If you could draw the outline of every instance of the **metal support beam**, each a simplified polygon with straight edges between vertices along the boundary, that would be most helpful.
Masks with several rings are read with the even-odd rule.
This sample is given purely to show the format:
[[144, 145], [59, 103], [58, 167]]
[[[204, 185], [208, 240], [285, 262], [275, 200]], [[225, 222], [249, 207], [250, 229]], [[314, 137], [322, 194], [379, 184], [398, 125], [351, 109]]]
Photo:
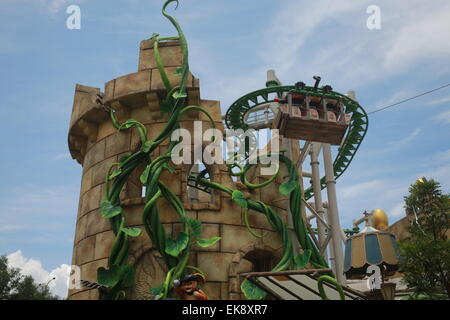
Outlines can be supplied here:
[[345, 284], [345, 280], [343, 272], [343, 259], [342, 236], [342, 229], [340, 225], [336, 192], [336, 181], [334, 175], [333, 163], [332, 159], [331, 148], [329, 144], [323, 144], [323, 155], [327, 190], [328, 202], [329, 206], [328, 211], [328, 221], [331, 228], [332, 242], [335, 264], [335, 272], [338, 283]]
[[[335, 264], [335, 257], [333, 245], [330, 245], [329, 248], [329, 258], [331, 267], [334, 272], [336, 271]], [[330, 223], [328, 211], [328, 204], [325, 208], [325, 214], [327, 221], [327, 223]], [[331, 230], [330, 230], [328, 235], [331, 237], [332, 235]]]
[[309, 223], [306, 223], [307, 230], [316, 247], [320, 249], [321, 247], [316, 236]]
[[[312, 181], [312, 185], [314, 193], [314, 198], [315, 210], [317, 213], [317, 224], [318, 238], [320, 247], [323, 247], [325, 242], [326, 232], [327, 225], [324, 220], [324, 210], [322, 200], [319, 164], [318, 155], [322, 147], [320, 143], [313, 142], [315, 143], [311, 143], [312, 146], [309, 153], [311, 159]], [[325, 253], [325, 258], [327, 261], [327, 256]]]
[[[293, 251], [294, 255], [300, 252], [300, 245], [297, 238], [296, 234], [294, 230], [290, 230], [292, 245], [293, 243]], [[287, 150], [287, 156], [292, 162], [293, 156], [292, 147], [292, 143], [291, 139], [282, 138], [282, 145], [286, 144]], [[290, 202], [288, 200], [288, 227], [293, 228], [293, 222], [291, 210], [290, 206]]]
[[301, 173], [302, 177], [307, 178], [312, 178], [312, 174], [311, 172], [303, 171]]
[[298, 169], [302, 165], [310, 151], [311, 143], [308, 141], [306, 141], [303, 147], [302, 149], [301, 147], [301, 152], [298, 160], [296, 165]]
[[371, 225], [370, 224], [370, 217], [373, 213], [374, 212], [370, 212], [364, 211], [363, 215], [364, 216], [360, 218], [352, 221], [353, 225], [354, 228], [358, 228], [359, 224], [362, 224], [360, 223], [365, 222], [365, 226]]
[[[309, 210], [314, 216], [316, 218], [322, 223], [325, 228], [329, 228], [329, 226], [325, 220], [324, 221], [323, 214], [323, 207], [322, 210], [322, 215], [321, 215], [317, 212], [315, 210], [310, 204], [303, 199], [302, 199], [304, 202], [306, 206]], [[312, 219], [311, 217], [310, 219]]]
[[322, 254], [322, 255], [326, 256], [326, 249], [330, 240], [331, 240], [331, 233], [328, 233], [328, 234], [325, 240], [323, 245], [322, 246], [321, 248], [320, 246], [320, 250]]

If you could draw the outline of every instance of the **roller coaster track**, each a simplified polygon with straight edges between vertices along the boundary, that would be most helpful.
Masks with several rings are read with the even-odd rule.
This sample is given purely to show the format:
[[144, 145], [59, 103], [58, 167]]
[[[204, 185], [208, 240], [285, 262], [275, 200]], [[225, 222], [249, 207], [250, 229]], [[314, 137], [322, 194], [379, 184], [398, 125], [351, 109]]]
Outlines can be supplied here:
[[[354, 100], [343, 94], [333, 91], [326, 91], [321, 88], [315, 88], [307, 86], [302, 89], [297, 89], [293, 86], [273, 86], [249, 93], [235, 101], [228, 109], [225, 116], [225, 123], [228, 128], [236, 130], [241, 129], [246, 130], [250, 128], [244, 121], [245, 114], [254, 108], [261, 105], [274, 102], [275, 95], [280, 98], [286, 92], [298, 93], [303, 94], [331, 99], [341, 100], [345, 107], [345, 112], [352, 115], [348, 130], [342, 144], [338, 149], [338, 153], [333, 163], [335, 179], [339, 178], [349, 166], [361, 144], [368, 130], [368, 116], [364, 109]], [[304, 191], [304, 196], [306, 200], [313, 196], [312, 186]], [[326, 186], [325, 177], [321, 177], [321, 187], [323, 190]]]

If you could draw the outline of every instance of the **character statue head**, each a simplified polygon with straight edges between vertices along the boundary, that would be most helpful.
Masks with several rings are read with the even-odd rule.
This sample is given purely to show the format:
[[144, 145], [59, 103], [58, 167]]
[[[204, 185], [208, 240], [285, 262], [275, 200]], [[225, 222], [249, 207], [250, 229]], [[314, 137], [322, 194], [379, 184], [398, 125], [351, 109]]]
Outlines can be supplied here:
[[199, 283], [204, 284], [205, 280], [204, 276], [198, 273], [188, 274], [179, 280], [174, 280], [174, 284], [177, 294], [184, 300], [207, 300], [207, 296], [202, 290], [198, 288]]

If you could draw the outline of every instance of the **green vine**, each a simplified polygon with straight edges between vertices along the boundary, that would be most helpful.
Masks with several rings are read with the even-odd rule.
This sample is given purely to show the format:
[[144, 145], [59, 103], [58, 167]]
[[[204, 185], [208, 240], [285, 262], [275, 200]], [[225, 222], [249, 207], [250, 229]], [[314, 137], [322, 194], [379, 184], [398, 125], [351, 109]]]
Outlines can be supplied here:
[[[115, 236], [107, 267], [98, 269], [98, 282], [108, 288], [100, 293], [100, 299], [126, 299], [126, 289], [133, 286], [135, 281], [135, 272], [133, 266], [127, 263], [130, 237], [138, 237], [141, 233], [141, 229], [127, 227], [120, 199], [120, 194], [128, 178], [143, 163], [145, 168], [140, 177], [140, 181], [146, 188], [145, 203], [142, 215], [142, 222], [145, 231], [164, 260], [169, 270], [163, 283], [150, 289], [154, 299], [162, 299], [172, 297], [173, 281], [182, 277], [190, 269], [203, 274], [197, 267], [187, 265], [193, 244], [203, 247], [214, 245], [221, 238], [200, 239], [202, 223], [196, 219], [188, 218], [181, 200], [159, 179], [164, 170], [174, 173], [174, 169], [170, 166], [171, 152], [178, 142], [170, 142], [166, 152], [153, 159], [149, 156], [161, 143], [169, 138], [175, 129], [179, 128], [180, 117], [187, 111], [194, 110], [204, 113], [215, 129], [215, 124], [210, 114], [199, 106], [184, 106], [187, 95], [186, 84], [189, 74], [187, 41], [177, 21], [166, 12], [167, 6], [174, 1], [178, 7], [178, 0], [167, 0], [163, 6], [162, 13], [176, 29], [178, 36], [161, 38], [156, 33], [152, 36], [155, 61], [167, 94], [162, 100], [161, 111], [169, 114], [169, 120], [156, 138], [149, 140], [146, 127], [135, 119], [129, 119], [122, 124], [116, 119], [114, 109], [110, 110], [111, 121], [118, 131], [137, 129], [141, 142], [140, 149], [133, 153], [122, 157], [118, 162], [111, 165], [106, 176], [104, 198], [101, 208], [102, 217], [109, 219]], [[291, 160], [280, 153], [279, 159], [287, 167], [290, 179], [279, 186], [280, 194], [289, 196], [290, 207], [294, 224], [294, 231], [304, 252], [294, 254], [292, 241], [287, 227], [275, 211], [263, 202], [245, 198], [243, 193], [214, 182], [199, 175], [196, 183], [231, 195], [232, 199], [245, 210], [245, 224], [254, 236], [260, 236], [252, 231], [248, 223], [248, 210], [253, 210], [265, 215], [269, 223], [280, 236], [283, 242], [283, 256], [272, 271], [279, 271], [292, 268], [303, 269], [309, 263], [320, 268], [327, 268], [327, 263], [309, 236], [301, 214], [301, 193], [298, 174]], [[180, 78], [178, 86], [172, 87], [159, 52], [159, 43], [167, 40], [179, 40], [183, 55], [182, 66], [174, 73]], [[176, 212], [184, 228], [175, 239], [167, 236], [161, 222], [157, 207], [157, 203], [160, 198], [167, 200]], [[245, 176], [253, 164], [240, 165], [236, 161], [228, 167], [230, 175], [239, 176], [243, 184], [252, 189], [262, 188], [273, 182], [279, 173], [279, 165], [273, 176], [261, 184], [251, 184]], [[246, 279], [240, 287], [248, 299], [261, 299], [265, 297], [265, 293]], [[241, 170], [237, 173], [231, 172], [235, 166]]]
[[[299, 177], [294, 165], [290, 159], [280, 153], [279, 160], [287, 167], [289, 174], [289, 180], [283, 183], [279, 187], [279, 192], [283, 195], [289, 195], [290, 209], [292, 216], [295, 234], [300, 245], [304, 252], [294, 255], [292, 241], [287, 226], [273, 209], [261, 201], [255, 201], [245, 198], [243, 192], [239, 190], [234, 190], [213, 182], [207, 179], [200, 179], [199, 184], [216, 189], [229, 194], [238, 205], [244, 208], [245, 212], [250, 209], [264, 214], [272, 227], [281, 237], [283, 244], [283, 254], [281, 259], [271, 271], [283, 271], [291, 268], [302, 269], [309, 263], [318, 268], [328, 268], [327, 263], [316, 246], [307, 233], [307, 229], [301, 214], [301, 192], [299, 182]], [[239, 176], [242, 182], [247, 186], [254, 189], [263, 187], [267, 185], [266, 183], [255, 185], [249, 183], [245, 177], [246, 174], [253, 164], [248, 164], [243, 167], [236, 162], [228, 165], [230, 175]], [[240, 288], [248, 299], [263, 299], [265, 295], [257, 286], [248, 280], [244, 280]], [[237, 167], [241, 170], [236, 173], [230, 171], [233, 167]], [[278, 167], [276, 174], [266, 181], [273, 181], [279, 171]], [[247, 223], [246, 225], [251, 233], [255, 235]]]
[[317, 282], [320, 295], [323, 300], [329, 300], [329, 299], [325, 292], [324, 287], [324, 282], [327, 282], [332, 285], [335, 286], [338, 291], [341, 300], [345, 300], [345, 295], [342, 286], [333, 278], [327, 275], [322, 275], [324, 276], [319, 277], [318, 282]]

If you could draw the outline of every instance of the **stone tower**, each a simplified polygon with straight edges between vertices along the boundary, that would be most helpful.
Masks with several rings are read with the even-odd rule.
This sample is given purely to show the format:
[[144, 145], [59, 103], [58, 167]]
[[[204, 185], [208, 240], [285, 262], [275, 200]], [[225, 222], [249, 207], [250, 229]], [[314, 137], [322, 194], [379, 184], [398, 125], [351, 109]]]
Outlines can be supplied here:
[[[97, 268], [106, 267], [114, 236], [108, 219], [101, 218], [100, 207], [103, 197], [105, 178], [109, 165], [139, 147], [139, 135], [133, 130], [118, 132], [113, 126], [108, 114], [98, 100], [100, 94], [104, 105], [114, 108], [120, 123], [132, 117], [147, 126], [149, 138], [154, 138], [164, 127], [169, 117], [160, 112], [160, 104], [164, 87], [153, 54], [153, 40], [143, 40], [140, 46], [138, 72], [122, 76], [106, 83], [103, 94], [99, 88], [76, 85], [74, 101], [69, 130], [69, 148], [72, 156], [83, 168], [72, 260], [72, 264], [80, 267], [82, 280], [97, 282]], [[265, 216], [257, 212], [249, 211], [249, 223], [255, 232], [265, 236], [261, 238], [253, 237], [245, 227], [242, 209], [226, 194], [217, 192], [205, 194], [188, 186], [188, 175], [195, 167], [186, 164], [174, 166], [176, 173], [164, 172], [161, 179], [183, 202], [188, 216], [203, 221], [203, 238], [220, 236], [221, 240], [211, 247], [205, 248], [195, 247], [189, 264], [198, 267], [206, 273], [207, 281], [203, 288], [211, 299], [241, 299], [239, 272], [268, 271], [278, 262], [282, 251], [281, 239], [272, 229]], [[149, 288], [162, 282], [167, 271], [158, 252], [153, 247], [144, 229], [140, 236], [131, 240], [129, 262], [135, 265], [136, 283], [127, 296], [132, 299], [145, 299], [149, 297]], [[253, 200], [262, 200], [276, 210], [286, 223], [287, 219], [287, 199], [278, 193], [278, 187], [285, 175], [281, 170], [275, 182], [261, 189], [249, 190], [232, 180], [225, 165], [206, 166], [212, 180], [234, 189], [240, 189]], [[142, 211], [144, 203], [142, 196], [142, 186], [139, 180], [140, 173], [137, 169], [120, 194], [128, 226], [142, 227]], [[201, 106], [212, 115], [218, 129], [223, 129], [220, 105], [219, 101], [201, 99], [199, 80], [190, 75], [187, 86], [188, 104]], [[159, 50], [172, 86], [180, 79], [173, 74], [182, 63], [182, 53], [178, 41], [160, 42]], [[157, 203], [159, 214], [168, 236], [176, 237], [181, 228], [178, 217], [165, 199], [159, 199]], [[193, 132], [193, 120], [203, 120], [203, 131], [212, 126], [204, 113], [193, 111], [181, 117], [180, 126]], [[98, 290], [84, 287], [80, 289], [69, 290], [69, 299], [98, 299]], [[251, 182], [260, 183], [265, 179], [257, 175], [258, 171], [249, 172]], [[167, 147], [168, 139], [153, 152], [152, 157], [156, 156]]]

